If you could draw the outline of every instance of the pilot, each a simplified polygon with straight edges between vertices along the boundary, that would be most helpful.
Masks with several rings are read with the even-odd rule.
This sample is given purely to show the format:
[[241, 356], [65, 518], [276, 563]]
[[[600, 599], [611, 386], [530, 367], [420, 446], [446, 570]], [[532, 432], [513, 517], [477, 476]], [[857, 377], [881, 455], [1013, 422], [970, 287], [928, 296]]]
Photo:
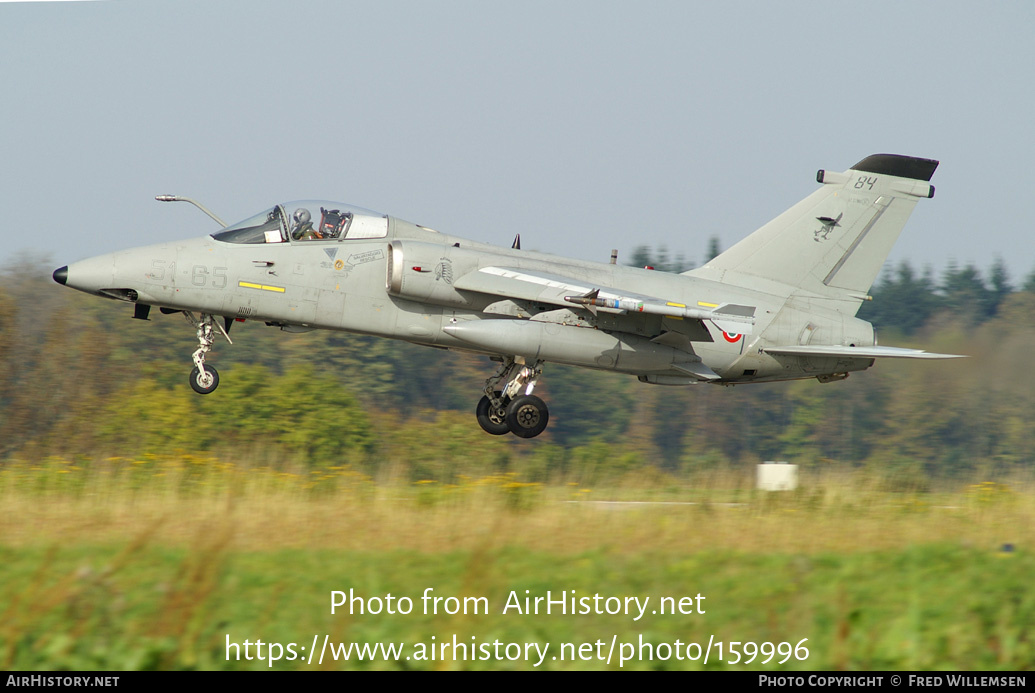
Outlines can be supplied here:
[[314, 229], [311, 223], [311, 214], [306, 208], [299, 208], [292, 214], [292, 224], [291, 237], [296, 240], [304, 240], [319, 239], [323, 237]]

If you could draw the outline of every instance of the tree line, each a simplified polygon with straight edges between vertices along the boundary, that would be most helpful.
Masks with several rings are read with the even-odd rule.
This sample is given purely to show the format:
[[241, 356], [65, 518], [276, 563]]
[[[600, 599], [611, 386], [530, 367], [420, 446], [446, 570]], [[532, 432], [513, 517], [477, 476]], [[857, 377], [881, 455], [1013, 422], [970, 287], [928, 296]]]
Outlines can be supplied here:
[[660, 387], [640, 383], [633, 377], [548, 364], [537, 392], [551, 404], [551, 426], [534, 442], [485, 435], [472, 415], [485, 380], [497, 366], [485, 357], [452, 353], [377, 338], [322, 331], [291, 335], [250, 321], [233, 326], [234, 345], [217, 344], [211, 357], [224, 378], [213, 395], [197, 396], [186, 384], [196, 337], [182, 316], [153, 313], [151, 321], [131, 320], [132, 306], [69, 291], [51, 281], [49, 264], [24, 260], [0, 271], [0, 463], [40, 460], [50, 455], [92, 457], [205, 451], [313, 466], [357, 465], [375, 474], [391, 472], [410, 478], [446, 479], [465, 473], [517, 470], [532, 480], [577, 473], [591, 480], [603, 474], [650, 467], [678, 473], [782, 458], [813, 466], [838, 465], [900, 471], [917, 479], [1031, 471], [1035, 455], [1035, 374], [1027, 365], [1035, 311], [1035, 281], [1014, 289], [1000, 262], [985, 274], [972, 267], [948, 267], [938, 279], [903, 262], [882, 275], [859, 315], [879, 327], [882, 343], [970, 355], [966, 361], [923, 363], [885, 361], [840, 383], [821, 384], [814, 380], [730, 387]]

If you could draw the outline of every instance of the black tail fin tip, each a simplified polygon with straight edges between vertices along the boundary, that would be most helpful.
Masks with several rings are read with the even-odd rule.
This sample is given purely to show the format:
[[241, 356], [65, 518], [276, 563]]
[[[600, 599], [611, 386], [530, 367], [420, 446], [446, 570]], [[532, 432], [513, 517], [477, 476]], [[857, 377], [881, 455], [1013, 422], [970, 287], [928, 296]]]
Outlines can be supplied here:
[[936, 160], [890, 154], [876, 154], [867, 157], [850, 168], [853, 170], [900, 177], [929, 182], [940, 162]]

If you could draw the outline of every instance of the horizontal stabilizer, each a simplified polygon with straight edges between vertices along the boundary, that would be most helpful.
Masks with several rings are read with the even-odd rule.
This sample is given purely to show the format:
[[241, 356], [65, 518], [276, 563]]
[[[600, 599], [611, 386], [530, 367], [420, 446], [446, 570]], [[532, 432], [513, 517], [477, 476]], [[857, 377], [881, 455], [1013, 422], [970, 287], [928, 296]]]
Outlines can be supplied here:
[[792, 346], [768, 347], [764, 348], [765, 353], [776, 354], [818, 357], [855, 358], [894, 358], [937, 359], [964, 358], [964, 355], [958, 355], [930, 353], [923, 350], [881, 346], [862, 347], [827, 345], [790, 345]]

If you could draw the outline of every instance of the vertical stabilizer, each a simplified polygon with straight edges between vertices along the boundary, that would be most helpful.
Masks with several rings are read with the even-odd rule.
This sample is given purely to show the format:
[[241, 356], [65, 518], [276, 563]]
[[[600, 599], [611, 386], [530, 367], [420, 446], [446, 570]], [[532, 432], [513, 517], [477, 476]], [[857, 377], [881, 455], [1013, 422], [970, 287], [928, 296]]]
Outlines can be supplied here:
[[768, 280], [829, 297], [861, 300], [868, 292], [918, 199], [934, 196], [934, 188], [929, 182], [939, 162], [929, 159], [887, 154], [868, 156], [843, 174], [820, 170], [816, 177], [822, 187], [692, 274], [725, 281], [746, 275]]

